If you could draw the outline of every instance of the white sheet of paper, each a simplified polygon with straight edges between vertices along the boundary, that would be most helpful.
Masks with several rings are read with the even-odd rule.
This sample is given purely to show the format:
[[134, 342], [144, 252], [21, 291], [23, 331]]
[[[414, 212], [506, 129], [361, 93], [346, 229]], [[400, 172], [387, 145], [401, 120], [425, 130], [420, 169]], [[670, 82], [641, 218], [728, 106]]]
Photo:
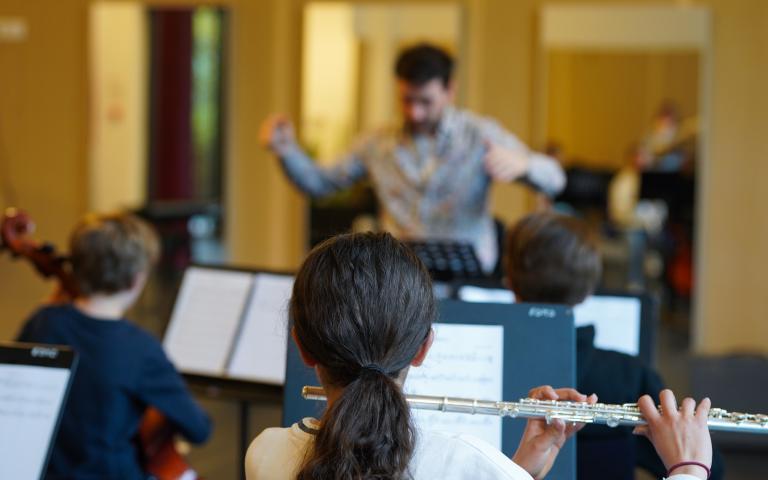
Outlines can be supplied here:
[[41, 479], [41, 473], [59, 411], [62, 407], [65, 391], [70, 374], [69, 369], [21, 365], [7, 365], [0, 365], [0, 479]]
[[228, 371], [230, 377], [280, 385], [284, 384], [286, 367], [287, 331], [287, 313], [294, 280], [292, 276], [267, 274], [256, 274], [251, 296], [241, 333], [236, 343], [234, 353]]
[[192, 267], [186, 271], [163, 344], [169, 357], [181, 372], [223, 376], [228, 358], [253, 281], [254, 274], [242, 272]]
[[634, 356], [639, 355], [641, 314], [641, 301], [635, 297], [607, 296], [593, 296], [588, 298], [582, 303], [574, 308], [575, 326], [594, 325], [596, 331], [594, 345], [599, 348], [618, 351]]
[[480, 303], [499, 303], [503, 304], [514, 303], [515, 299], [514, 295], [511, 290], [494, 288], [484, 288], [470, 285], [466, 285], [459, 288], [457, 295], [459, 300], [467, 302]]
[[[432, 347], [422, 367], [412, 367], [409, 372], [404, 389], [406, 393], [414, 394], [458, 397], [487, 400], [502, 400], [503, 376], [503, 327], [495, 325], [434, 324], [436, 336]], [[413, 409], [414, 419], [419, 429], [471, 434], [484, 440], [501, 450], [502, 432], [501, 418], [496, 416], [433, 412]]]
[[[617, 351], [635, 356], [639, 354], [640, 344], [641, 312], [641, 301], [636, 297], [597, 295], [588, 297], [585, 301], [574, 308], [574, 322], [576, 327], [588, 325], [594, 325], [596, 331], [594, 345], [599, 348]], [[481, 303], [514, 303], [514, 296], [511, 291], [504, 289], [485, 288], [472, 286], [461, 286], [458, 292], [458, 298], [463, 301]]]

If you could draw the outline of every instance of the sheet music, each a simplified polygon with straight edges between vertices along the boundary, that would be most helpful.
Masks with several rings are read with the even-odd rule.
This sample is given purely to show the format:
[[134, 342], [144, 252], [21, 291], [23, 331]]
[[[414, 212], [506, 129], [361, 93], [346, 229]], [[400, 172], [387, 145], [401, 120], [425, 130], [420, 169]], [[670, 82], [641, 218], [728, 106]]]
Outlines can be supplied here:
[[596, 331], [594, 345], [599, 348], [617, 351], [637, 356], [639, 354], [641, 318], [641, 304], [640, 299], [633, 297], [611, 296], [591, 296], [582, 303], [574, 308], [575, 326], [594, 325]]
[[[496, 325], [478, 325], [434, 324], [436, 338], [422, 367], [412, 367], [406, 380], [405, 393], [415, 394], [447, 396], [489, 400], [502, 400], [503, 358], [503, 327]], [[472, 415], [413, 410], [415, 424], [422, 429], [471, 434], [484, 440], [500, 450], [502, 440], [502, 425], [500, 416]]]
[[245, 316], [243, 328], [237, 341], [228, 373], [231, 377], [280, 385], [285, 381], [287, 334], [288, 323], [287, 318], [288, 305], [293, 287], [293, 277], [285, 275], [258, 274], [255, 278], [250, 302]]
[[186, 271], [164, 341], [165, 350], [178, 369], [184, 372], [223, 376], [231, 347], [239, 326], [241, 317], [252, 286], [253, 274], [235, 271], [218, 270], [194, 267]]
[[42, 478], [41, 473], [58, 415], [62, 405], [70, 373], [69, 369], [34, 366], [2, 364], [0, 368], [0, 479], [35, 479]]

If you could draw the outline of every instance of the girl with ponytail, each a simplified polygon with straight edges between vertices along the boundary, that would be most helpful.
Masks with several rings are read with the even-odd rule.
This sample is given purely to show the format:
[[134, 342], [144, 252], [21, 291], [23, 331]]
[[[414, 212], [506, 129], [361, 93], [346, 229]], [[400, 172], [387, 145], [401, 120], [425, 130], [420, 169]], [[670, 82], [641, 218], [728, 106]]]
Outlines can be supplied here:
[[[311, 252], [296, 277], [289, 309], [293, 336], [305, 363], [314, 368], [328, 398], [327, 408], [321, 420], [305, 419], [289, 428], [270, 428], [261, 433], [250, 446], [245, 461], [247, 479], [313, 480], [488, 479], [528, 480], [545, 477], [565, 439], [579, 429], [556, 420], [549, 425], [539, 420], [529, 421], [518, 451], [512, 460], [491, 446], [471, 436], [415, 430], [402, 389], [409, 367], [422, 364], [433, 341], [432, 323], [438, 313], [428, 272], [412, 252], [388, 234], [365, 233], [339, 236], [326, 241]], [[595, 402], [574, 390], [540, 387], [529, 392], [535, 398]]]

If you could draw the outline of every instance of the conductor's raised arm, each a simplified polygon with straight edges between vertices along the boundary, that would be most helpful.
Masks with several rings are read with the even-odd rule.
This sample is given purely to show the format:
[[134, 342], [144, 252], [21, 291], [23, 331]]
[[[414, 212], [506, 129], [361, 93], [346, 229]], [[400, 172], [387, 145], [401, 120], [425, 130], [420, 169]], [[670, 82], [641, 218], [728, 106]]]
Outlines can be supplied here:
[[259, 132], [259, 138], [261, 145], [277, 156], [286, 175], [301, 191], [313, 198], [320, 198], [350, 187], [366, 175], [366, 169], [358, 152], [354, 149], [335, 161], [333, 166], [324, 168], [319, 166], [300, 146], [297, 141], [293, 124], [285, 114], [275, 114], [270, 116], [262, 122]]

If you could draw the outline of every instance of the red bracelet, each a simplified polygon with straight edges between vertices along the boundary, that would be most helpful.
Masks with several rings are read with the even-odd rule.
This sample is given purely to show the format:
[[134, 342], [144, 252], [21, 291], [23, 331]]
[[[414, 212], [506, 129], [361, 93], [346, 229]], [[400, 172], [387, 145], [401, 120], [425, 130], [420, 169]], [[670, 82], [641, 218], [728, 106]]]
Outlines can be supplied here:
[[673, 470], [685, 466], [697, 466], [703, 468], [707, 473], [707, 479], [709, 479], [711, 475], [711, 471], [709, 467], [702, 463], [694, 461], [688, 461], [686, 462], [681, 462], [674, 465], [669, 468], [666, 474], [666, 478], [670, 476]]

